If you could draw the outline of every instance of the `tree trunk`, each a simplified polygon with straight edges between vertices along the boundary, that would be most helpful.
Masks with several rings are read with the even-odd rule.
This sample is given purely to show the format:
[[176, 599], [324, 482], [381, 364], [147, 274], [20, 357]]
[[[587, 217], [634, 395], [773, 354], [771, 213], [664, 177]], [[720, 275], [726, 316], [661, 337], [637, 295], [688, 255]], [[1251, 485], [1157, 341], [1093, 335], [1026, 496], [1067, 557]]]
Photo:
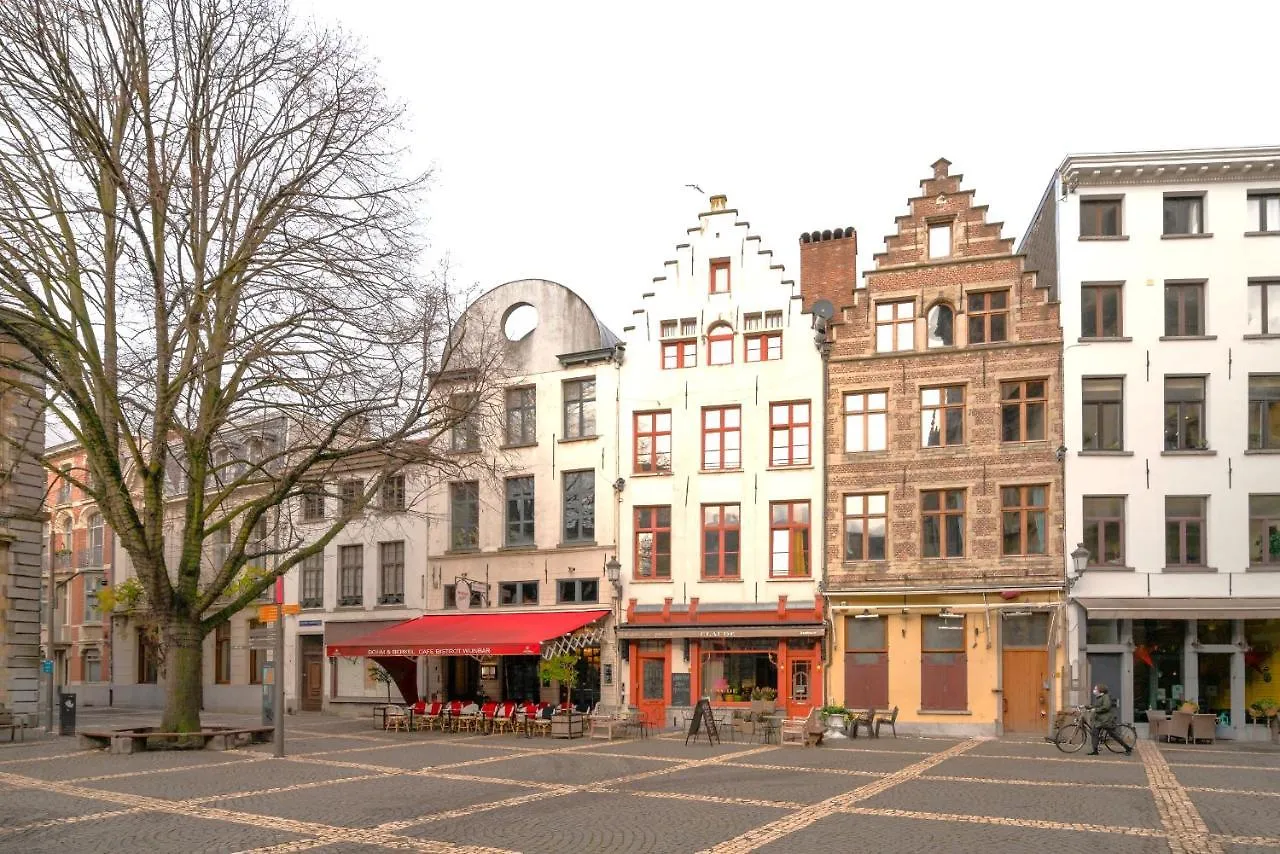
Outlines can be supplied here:
[[162, 732], [195, 732], [201, 729], [200, 714], [201, 700], [203, 639], [198, 622], [174, 615], [162, 628], [166, 692], [165, 706], [160, 727]]

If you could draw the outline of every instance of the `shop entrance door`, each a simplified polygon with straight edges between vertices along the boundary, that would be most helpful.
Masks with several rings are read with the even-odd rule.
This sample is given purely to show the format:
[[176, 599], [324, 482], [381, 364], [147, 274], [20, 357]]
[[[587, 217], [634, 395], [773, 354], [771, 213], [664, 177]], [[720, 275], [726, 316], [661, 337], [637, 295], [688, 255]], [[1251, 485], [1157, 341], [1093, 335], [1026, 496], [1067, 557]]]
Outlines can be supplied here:
[[1046, 729], [1048, 709], [1048, 691], [1047, 654], [1046, 650], [1024, 649], [1006, 649], [1003, 654], [1003, 724], [1005, 733], [1037, 732]]
[[1047, 731], [1049, 707], [1048, 638], [1048, 613], [1009, 612], [1003, 615], [1001, 622], [1002, 642], [1002, 722], [1005, 733], [1023, 733]]
[[322, 711], [323, 676], [323, 635], [303, 635], [299, 637], [302, 664], [299, 708], [303, 711]]
[[[1127, 690], [1122, 681], [1122, 653], [1089, 653], [1087, 657], [1089, 670], [1089, 681], [1083, 693], [1090, 698], [1092, 687], [1099, 684], [1106, 684], [1119, 710], [1124, 708], [1123, 700]], [[1146, 719], [1144, 714], [1139, 720]]]
[[665, 721], [665, 714], [668, 703], [667, 690], [669, 679], [666, 651], [660, 654], [644, 653], [636, 655], [636, 666], [634, 683], [637, 687], [637, 706], [650, 726], [661, 727]]

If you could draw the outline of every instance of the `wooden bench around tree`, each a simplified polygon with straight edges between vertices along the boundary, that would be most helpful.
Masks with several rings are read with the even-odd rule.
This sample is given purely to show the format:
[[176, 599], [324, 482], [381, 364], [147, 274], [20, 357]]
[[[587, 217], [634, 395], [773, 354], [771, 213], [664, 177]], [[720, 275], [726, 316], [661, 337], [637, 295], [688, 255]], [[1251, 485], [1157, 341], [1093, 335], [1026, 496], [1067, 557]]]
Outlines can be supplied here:
[[148, 740], [155, 739], [171, 742], [183, 741], [192, 746], [199, 740], [201, 749], [222, 751], [254, 743], [263, 743], [270, 740], [274, 732], [274, 726], [259, 726], [256, 727], [208, 729], [190, 733], [161, 732], [149, 727], [106, 731], [83, 731], [78, 734], [79, 745], [83, 748], [109, 748], [112, 754], [130, 754], [148, 750]]

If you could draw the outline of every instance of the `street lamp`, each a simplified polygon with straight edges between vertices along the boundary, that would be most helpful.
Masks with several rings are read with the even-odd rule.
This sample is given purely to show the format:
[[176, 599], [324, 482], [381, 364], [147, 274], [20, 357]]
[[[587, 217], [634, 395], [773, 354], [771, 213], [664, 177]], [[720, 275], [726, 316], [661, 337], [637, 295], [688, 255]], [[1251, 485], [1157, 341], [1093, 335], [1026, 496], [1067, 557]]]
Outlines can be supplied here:
[[1086, 571], [1091, 552], [1081, 542], [1070, 554], [1074, 571], [1074, 575], [1068, 579], [1068, 589], [1069, 591]]
[[606, 577], [613, 587], [616, 596], [620, 597], [622, 592], [621, 579], [621, 565], [614, 554], [605, 564]]

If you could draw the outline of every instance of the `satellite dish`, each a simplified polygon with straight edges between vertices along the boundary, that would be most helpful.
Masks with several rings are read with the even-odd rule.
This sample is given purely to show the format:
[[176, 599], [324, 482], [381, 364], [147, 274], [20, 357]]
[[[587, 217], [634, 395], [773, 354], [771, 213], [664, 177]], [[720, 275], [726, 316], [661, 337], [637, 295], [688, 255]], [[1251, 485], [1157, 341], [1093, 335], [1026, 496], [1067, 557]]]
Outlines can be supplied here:
[[812, 304], [811, 311], [813, 315], [825, 321], [830, 319], [834, 316], [835, 310], [834, 306], [831, 301], [824, 299], [819, 299]]

